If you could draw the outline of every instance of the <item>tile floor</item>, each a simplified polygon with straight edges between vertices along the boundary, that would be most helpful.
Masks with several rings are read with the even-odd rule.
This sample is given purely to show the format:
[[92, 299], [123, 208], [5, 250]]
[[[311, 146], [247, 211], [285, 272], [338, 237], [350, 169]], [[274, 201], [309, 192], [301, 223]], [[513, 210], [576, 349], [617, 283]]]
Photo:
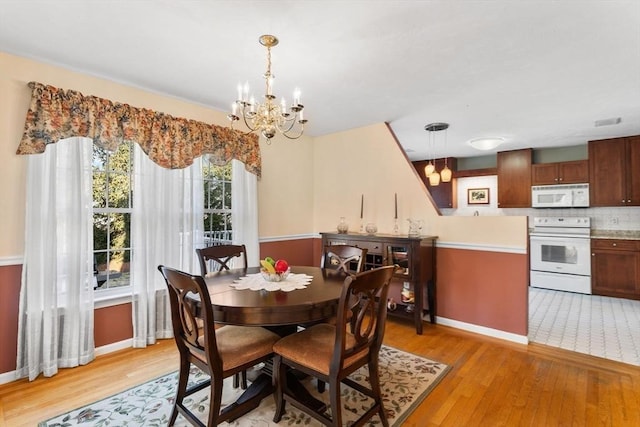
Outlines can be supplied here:
[[640, 366], [640, 301], [581, 294], [529, 287], [529, 341], [561, 348]]

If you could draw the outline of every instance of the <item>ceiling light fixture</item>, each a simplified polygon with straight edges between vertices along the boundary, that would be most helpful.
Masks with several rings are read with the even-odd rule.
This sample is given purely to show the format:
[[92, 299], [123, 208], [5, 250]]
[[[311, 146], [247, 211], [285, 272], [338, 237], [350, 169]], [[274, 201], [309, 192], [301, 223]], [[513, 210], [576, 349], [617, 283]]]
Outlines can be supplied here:
[[478, 138], [468, 141], [469, 145], [476, 149], [485, 151], [487, 150], [491, 150], [496, 148], [504, 142], [504, 138], [500, 137], [493, 137], [489, 138]]
[[[294, 91], [292, 105], [287, 109], [286, 99], [282, 98], [281, 103], [273, 102], [277, 98], [273, 93], [273, 84], [274, 76], [271, 71], [271, 48], [278, 44], [278, 39], [272, 35], [262, 35], [259, 39], [260, 43], [267, 48], [267, 69], [264, 75], [266, 83], [266, 91], [263, 103], [257, 102], [253, 95], [249, 96], [249, 84], [238, 85], [238, 98], [232, 105], [232, 112], [227, 117], [231, 122], [231, 126], [242, 117], [245, 125], [251, 130], [247, 133], [259, 132], [265, 137], [268, 144], [278, 131], [284, 136], [290, 139], [297, 139], [304, 133], [304, 125], [307, 121], [303, 116], [304, 107], [300, 102], [300, 89]], [[296, 124], [300, 125], [295, 130], [294, 128]]]
[[[431, 186], [438, 186], [440, 182], [450, 182], [452, 178], [452, 171], [448, 168], [447, 161], [447, 157], [444, 158], [444, 166], [441, 172], [438, 173], [433, 162], [431, 160], [425, 167], [425, 176], [429, 178], [429, 182]], [[432, 149], [435, 145], [435, 132], [447, 130], [450, 124], [439, 122], [437, 123], [432, 123], [425, 126], [425, 130], [429, 132], [429, 144]], [[446, 146], [446, 131], [445, 134], [445, 141], [444, 145]], [[434, 153], [435, 149], [431, 151]]]

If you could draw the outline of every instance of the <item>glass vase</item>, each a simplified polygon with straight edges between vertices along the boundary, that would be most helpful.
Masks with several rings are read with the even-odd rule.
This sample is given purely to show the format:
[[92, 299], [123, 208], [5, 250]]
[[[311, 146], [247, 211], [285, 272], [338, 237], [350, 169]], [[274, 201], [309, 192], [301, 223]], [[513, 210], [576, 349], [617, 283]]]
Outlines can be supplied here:
[[338, 233], [343, 234], [347, 233], [348, 229], [348, 225], [346, 221], [345, 222], [345, 217], [340, 217], [340, 221], [338, 225], [337, 224], [337, 229]]

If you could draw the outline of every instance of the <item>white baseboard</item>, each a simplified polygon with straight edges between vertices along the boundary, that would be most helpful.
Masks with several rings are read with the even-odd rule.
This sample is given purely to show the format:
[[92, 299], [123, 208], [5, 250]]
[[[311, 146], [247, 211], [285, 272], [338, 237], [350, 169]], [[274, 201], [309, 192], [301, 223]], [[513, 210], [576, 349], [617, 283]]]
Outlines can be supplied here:
[[[99, 347], [95, 349], [95, 355], [96, 357], [131, 347], [133, 341], [132, 339], [129, 339], [118, 342]], [[0, 375], [0, 385], [15, 381], [17, 380], [16, 375], [16, 370], [8, 372], [2, 373]]]
[[436, 316], [438, 325], [439, 324], [452, 327], [475, 333], [505, 340], [526, 345], [529, 343], [528, 336], [524, 336], [490, 328], [441, 317]]
[[117, 342], [102, 346], [95, 349], [95, 357], [99, 356], [113, 352], [128, 348], [131, 348], [133, 343], [133, 338]]
[[0, 385], [15, 381], [16, 379], [16, 371], [12, 371], [0, 374]]

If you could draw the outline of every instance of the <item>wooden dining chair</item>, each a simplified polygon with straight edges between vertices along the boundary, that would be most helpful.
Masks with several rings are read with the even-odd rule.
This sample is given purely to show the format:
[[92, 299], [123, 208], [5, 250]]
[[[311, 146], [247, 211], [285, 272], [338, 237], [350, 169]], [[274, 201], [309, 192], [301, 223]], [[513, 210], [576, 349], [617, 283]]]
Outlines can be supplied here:
[[[231, 267], [230, 262], [234, 262], [233, 268], [247, 268], [247, 255], [245, 245], [233, 245], [227, 244], [225, 245], [219, 245], [198, 249], [196, 251], [199, 261], [201, 269], [201, 273], [204, 277], [208, 273], [214, 271], [229, 270]], [[207, 268], [207, 263], [213, 263], [213, 267], [211, 270]], [[235, 261], [239, 258], [242, 258], [242, 262], [239, 264]]]
[[[262, 396], [258, 395], [221, 413], [220, 409], [224, 378], [237, 374], [272, 357], [272, 345], [279, 339], [278, 335], [262, 327], [250, 327], [227, 325], [215, 328], [210, 296], [205, 282], [202, 276], [196, 276], [160, 265], [158, 268], [162, 274], [168, 287], [174, 336], [180, 355], [180, 366], [176, 398], [169, 422], [169, 426], [173, 425], [179, 412], [194, 425], [201, 426], [205, 425], [189, 410], [184, 402], [187, 397], [206, 387], [210, 387], [210, 409], [207, 426], [215, 426], [224, 421], [236, 419], [248, 407], [252, 408], [258, 406]], [[210, 376], [210, 380], [188, 387], [189, 372], [191, 363]], [[197, 312], [196, 300], [200, 300], [200, 313]]]
[[[381, 419], [383, 425], [388, 426], [382, 400], [378, 369], [379, 350], [382, 344], [387, 313], [386, 304], [389, 284], [397, 266], [382, 267], [346, 277], [340, 298], [336, 325], [325, 323], [314, 325], [292, 335], [284, 337], [274, 344], [274, 383], [276, 387], [276, 411], [273, 422], [279, 422], [284, 414], [287, 401], [324, 424], [331, 426], [342, 426], [340, 386], [344, 384], [372, 398], [374, 402], [370, 408], [356, 421], [354, 425], [362, 425], [377, 413]], [[298, 399], [296, 395], [286, 387], [286, 374], [289, 367], [323, 381], [329, 384], [331, 416], [316, 411]], [[359, 368], [368, 365], [370, 387], [353, 382], [348, 376]], [[355, 318], [350, 321], [347, 314], [352, 310]]]
[[[217, 245], [196, 250], [201, 270], [202, 277], [208, 273], [214, 271], [230, 270], [231, 266], [231, 262], [236, 260], [242, 257], [242, 262], [237, 265], [233, 265], [234, 268], [247, 268], [247, 255], [245, 245], [234, 245], [227, 244], [223, 245]], [[247, 383], [246, 372], [244, 371], [234, 376], [233, 384], [235, 389], [240, 386], [243, 390], [247, 388]], [[207, 268], [209, 264], [213, 267], [211, 269]]]
[[366, 259], [367, 249], [349, 245], [329, 245], [324, 247], [323, 256], [321, 260], [321, 268], [336, 270], [354, 274], [363, 271]]

